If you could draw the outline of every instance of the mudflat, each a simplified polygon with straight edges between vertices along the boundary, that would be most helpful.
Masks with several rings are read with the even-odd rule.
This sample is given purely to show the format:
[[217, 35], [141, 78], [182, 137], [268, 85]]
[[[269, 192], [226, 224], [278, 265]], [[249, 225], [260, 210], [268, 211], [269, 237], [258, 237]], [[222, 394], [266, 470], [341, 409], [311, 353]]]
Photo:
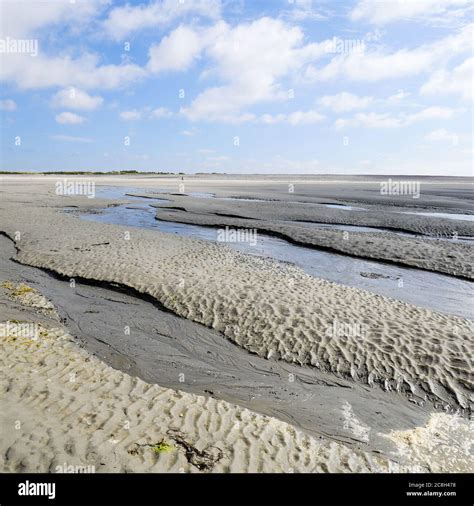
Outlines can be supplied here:
[[[0, 209], [2, 265], [1, 321], [20, 322], [25, 318], [42, 326], [38, 338], [31, 343], [4, 338], [5, 358], [2, 365], [6, 424], [27, 417], [48, 417], [46, 409], [56, 410], [60, 399], [70, 399], [63, 421], [54, 426], [48, 443], [26, 423], [20, 432], [28, 444], [15, 440], [1, 441], [4, 469], [51, 470], [62, 451], [106, 470], [191, 470], [239, 471], [324, 470], [328, 471], [473, 470], [473, 461], [468, 449], [472, 407], [472, 321], [309, 275], [293, 265], [236, 251], [226, 245], [158, 231], [82, 220], [80, 212], [100, 213], [109, 206], [134, 205], [139, 197], [156, 208], [156, 219], [218, 228], [249, 229], [275, 234], [304, 246], [335, 251], [352, 257], [374, 259], [471, 280], [470, 243], [457, 240], [474, 236], [469, 207], [473, 197], [460, 178], [420, 178], [425, 190], [418, 197], [380, 194], [381, 177], [214, 177], [158, 178], [92, 177], [95, 195], [58, 195], [56, 185], [62, 178], [10, 176], [2, 179]], [[373, 227], [384, 231], [366, 232], [316, 228], [315, 224]], [[129, 197], [114, 198], [110, 187], [131, 189]], [[76, 372], [84, 377], [80, 383], [65, 379]], [[20, 282], [34, 287], [34, 298], [29, 290], [18, 288]], [[83, 427], [73, 437], [65, 427]], [[448, 447], [452, 459], [438, 459]], [[121, 429], [127, 419], [135, 429]], [[28, 458], [28, 445], [36, 449]], [[110, 444], [118, 458], [110, 457]], [[409, 212], [443, 214], [426, 216]], [[87, 418], [97, 408], [98, 417]], [[53, 444], [62, 450], [50, 452]]]

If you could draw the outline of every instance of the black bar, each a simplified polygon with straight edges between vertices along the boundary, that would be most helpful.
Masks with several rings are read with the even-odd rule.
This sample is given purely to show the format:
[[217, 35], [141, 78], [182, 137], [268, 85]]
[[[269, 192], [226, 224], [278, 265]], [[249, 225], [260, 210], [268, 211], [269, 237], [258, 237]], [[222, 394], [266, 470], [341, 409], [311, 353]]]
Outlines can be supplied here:
[[[293, 474], [269, 474], [265, 475], [251, 474], [106, 474], [0, 474], [0, 506], [39, 504], [50, 505], [161, 505], [280, 505], [365, 505], [389, 506], [396, 505], [449, 505], [473, 506], [472, 475], [466, 474]], [[55, 483], [55, 497], [18, 495], [20, 484]]]

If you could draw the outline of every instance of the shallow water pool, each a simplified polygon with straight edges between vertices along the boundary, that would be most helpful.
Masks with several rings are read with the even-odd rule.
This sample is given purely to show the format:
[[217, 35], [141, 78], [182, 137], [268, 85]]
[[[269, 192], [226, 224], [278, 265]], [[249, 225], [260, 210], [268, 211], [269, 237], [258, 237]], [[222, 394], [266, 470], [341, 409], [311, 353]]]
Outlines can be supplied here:
[[[473, 318], [474, 313], [473, 290], [474, 283], [449, 276], [419, 269], [398, 266], [375, 261], [371, 261], [311, 248], [296, 246], [284, 240], [263, 234], [258, 233], [255, 246], [248, 242], [225, 242], [226, 246], [245, 253], [291, 263], [296, 265], [312, 276], [320, 278], [387, 296], [409, 303], [441, 312], [467, 318]], [[81, 218], [87, 220], [156, 230], [210, 241], [218, 242], [218, 228], [213, 228], [158, 220], [154, 217], [159, 210], [143, 204], [131, 207], [119, 206], [108, 208], [99, 214], [81, 213]]]

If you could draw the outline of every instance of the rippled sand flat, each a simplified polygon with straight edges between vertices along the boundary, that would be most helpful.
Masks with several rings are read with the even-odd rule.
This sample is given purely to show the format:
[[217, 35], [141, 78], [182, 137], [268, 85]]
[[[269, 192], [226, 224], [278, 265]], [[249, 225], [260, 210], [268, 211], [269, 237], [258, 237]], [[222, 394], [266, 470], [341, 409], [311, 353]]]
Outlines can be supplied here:
[[[0, 469], [4, 472], [58, 472], [63, 465], [103, 472], [401, 472], [429, 470], [431, 465], [430, 448], [425, 441], [412, 441], [410, 435], [389, 435], [394, 439], [401, 439], [400, 450], [416, 453], [411, 465], [402, 465], [367, 452], [353, 450], [333, 441], [313, 438], [276, 419], [259, 415], [225, 402], [167, 389], [146, 383], [109, 367], [77, 346], [63, 329], [41, 327], [39, 339], [34, 340], [11, 336], [1, 338], [0, 376], [2, 437], [0, 441]], [[435, 470], [466, 471], [474, 464], [467, 451], [453, 449], [448, 468], [439, 461]], [[463, 421], [459, 433], [470, 430]]]
[[[455, 409], [472, 407], [472, 335], [469, 321], [436, 313], [377, 295], [310, 277], [298, 269], [273, 261], [251, 257], [214, 244], [157, 232], [84, 222], [46, 206], [38, 207], [40, 197], [29, 205], [11, 205], [0, 217], [0, 228], [14, 239], [16, 231], [21, 231], [20, 240], [14, 241], [18, 250], [17, 259], [26, 264], [50, 269], [64, 275], [120, 283], [152, 296], [165, 307], [179, 315], [217, 330], [246, 349], [260, 355], [313, 366], [368, 384], [376, 384], [383, 388], [407, 391], [435, 402], [443, 402]], [[328, 335], [335, 321], [365, 327], [365, 335]]]
[[[313, 278], [297, 268], [270, 260], [248, 256], [220, 245], [158, 232], [85, 222], [58, 209], [65, 206], [100, 207], [111, 202], [59, 197], [46, 185], [12, 190], [1, 203], [0, 230], [11, 238], [17, 250], [15, 259], [24, 264], [44, 268], [71, 278], [103, 281], [133, 288], [154, 298], [166, 310], [220, 332], [223, 337], [262, 357], [310, 366], [367, 387], [398, 391], [417, 403], [431, 406], [434, 415], [443, 409], [458, 422], [448, 445], [454, 453], [444, 468], [451, 470], [472, 470], [465, 443], [471, 428], [466, 417], [472, 409], [472, 322], [424, 309], [364, 291]], [[31, 424], [23, 426], [25, 433], [10, 431], [2, 443], [3, 466], [8, 470], [52, 470], [59, 457], [95, 462], [106, 470], [195, 470], [212, 462], [211, 471], [282, 471], [294, 469], [301, 471], [392, 471], [407, 469], [396, 463], [398, 454], [413, 456], [413, 469], [434, 470], [426, 437], [437, 427], [451, 427], [444, 418], [431, 418], [425, 428], [392, 431], [386, 435], [394, 446], [394, 461], [357, 451], [330, 440], [317, 440], [284, 423], [214, 399], [163, 389], [111, 369], [72, 343], [63, 328], [46, 326], [40, 340], [32, 343], [3, 339], [2, 374], [5, 424], [13, 424], [18, 418], [36, 420], [35, 429]], [[362, 441], [367, 429], [349, 404], [342, 409], [348, 425]], [[365, 331], [356, 335], [334, 332], [338, 324], [357, 326]], [[183, 449], [187, 444], [197, 449], [195, 462], [189, 462]], [[38, 413], [52, 413], [54, 422], [50, 428]], [[155, 448], [159, 442], [176, 448], [168, 453]], [[69, 381], [69, 373], [81, 376], [83, 381]], [[128, 419], [132, 428], [123, 428]]]

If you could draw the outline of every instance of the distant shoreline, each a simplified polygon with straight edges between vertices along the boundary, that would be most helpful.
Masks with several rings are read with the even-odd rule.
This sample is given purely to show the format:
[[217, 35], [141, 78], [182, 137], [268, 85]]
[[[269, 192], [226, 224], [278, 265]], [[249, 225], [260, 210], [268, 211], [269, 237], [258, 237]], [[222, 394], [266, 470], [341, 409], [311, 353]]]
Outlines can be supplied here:
[[165, 172], [135, 171], [132, 170], [128, 171], [111, 171], [107, 172], [95, 171], [48, 171], [44, 172], [26, 171], [0, 171], [0, 176], [10, 176], [14, 175], [23, 176], [86, 176], [90, 177], [95, 176], [137, 176], [181, 177], [191, 178], [210, 177], [218, 177], [242, 179], [258, 177], [276, 180], [283, 178], [288, 178], [292, 179], [301, 178], [305, 179], [317, 177], [330, 181], [344, 181], [356, 181], [363, 177], [377, 183], [380, 178], [389, 178], [393, 180], [409, 179], [438, 180], [445, 182], [449, 180], [455, 180], [457, 181], [466, 180], [474, 182], [474, 176], [436, 175], [427, 175], [405, 174], [396, 175], [386, 174], [336, 174], [278, 173], [274, 174], [266, 173], [236, 173], [214, 172], [198, 172], [194, 173], [174, 172]]

